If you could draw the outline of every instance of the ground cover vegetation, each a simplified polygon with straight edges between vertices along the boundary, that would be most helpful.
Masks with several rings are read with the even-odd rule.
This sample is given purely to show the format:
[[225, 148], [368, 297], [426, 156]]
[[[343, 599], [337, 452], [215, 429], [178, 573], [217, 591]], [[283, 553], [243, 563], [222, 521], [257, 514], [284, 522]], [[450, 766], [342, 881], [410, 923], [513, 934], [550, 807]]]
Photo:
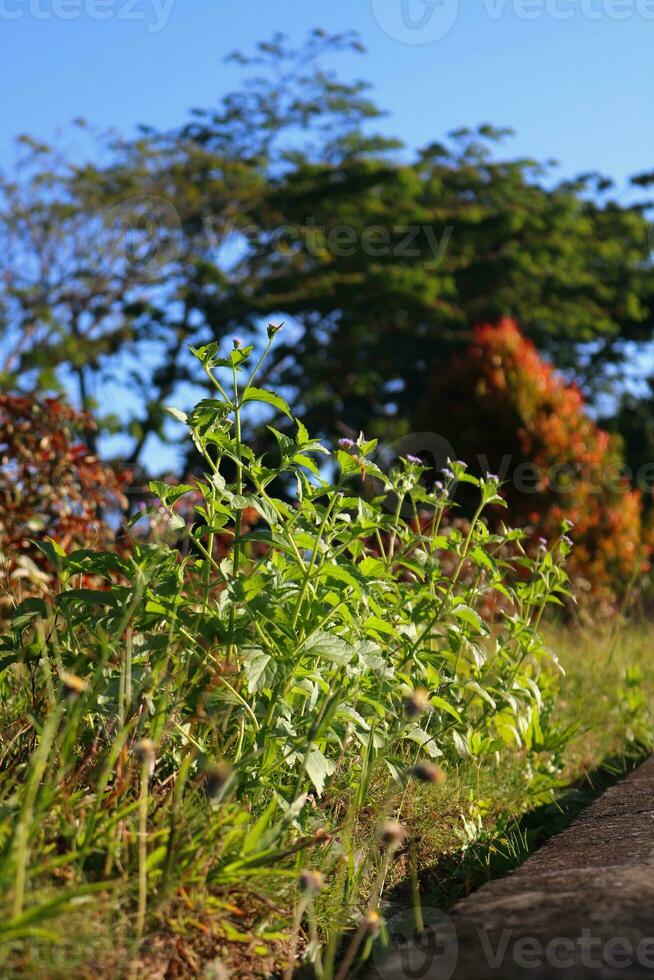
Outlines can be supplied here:
[[[280, 896], [300, 890], [294, 927], [266, 911], [257, 947], [292, 965], [296, 956], [311, 962], [318, 975], [336, 977], [368, 953], [378, 927], [384, 885], [407, 833], [402, 822], [407, 798], [438, 794], [450, 768], [473, 762], [481, 781], [519, 754], [524, 791], [545, 799], [557, 781], [567, 734], [551, 722], [560, 671], [538, 628], [545, 608], [568, 593], [563, 562], [571, 546], [563, 529], [531, 558], [519, 530], [491, 533], [483, 520], [485, 509], [501, 504], [498, 479], [474, 477], [456, 460], [432, 494], [421, 485], [422, 464], [410, 456], [386, 474], [370, 460], [374, 442], [344, 439], [331, 454], [294, 417], [292, 437], [275, 430], [277, 458], [259, 457], [243, 439], [243, 418], [252, 404], [272, 405], [293, 418], [281, 396], [255, 383], [266, 362], [237, 342], [225, 355], [213, 343], [194, 352], [216, 393], [186, 414], [172, 410], [206, 462], [206, 475], [191, 485], [152, 484], [167, 517], [168, 541], [133, 541], [127, 553], [64, 549], [50, 538], [39, 543], [57, 574], [55, 594], [21, 602], [2, 641], [3, 726], [3, 938], [17, 949], [56, 940], [51, 921], [82, 902], [132, 923], [134, 942], [159, 926], [186, 895], [195, 908], [221, 909], [217, 936], [227, 940], [240, 932], [233, 892], [246, 892], [246, 907], [256, 919], [266, 882], [277, 879]], [[455, 482], [473, 487], [479, 503], [465, 534], [442, 523]], [[228, 533], [234, 538], [227, 555], [214, 555], [213, 540]], [[490, 592], [501, 597], [494, 620], [481, 616]], [[273, 494], [278, 481], [294, 483], [293, 500]], [[246, 509], [260, 516], [253, 530], [242, 527]], [[196, 501], [191, 514], [179, 507], [187, 493]]]

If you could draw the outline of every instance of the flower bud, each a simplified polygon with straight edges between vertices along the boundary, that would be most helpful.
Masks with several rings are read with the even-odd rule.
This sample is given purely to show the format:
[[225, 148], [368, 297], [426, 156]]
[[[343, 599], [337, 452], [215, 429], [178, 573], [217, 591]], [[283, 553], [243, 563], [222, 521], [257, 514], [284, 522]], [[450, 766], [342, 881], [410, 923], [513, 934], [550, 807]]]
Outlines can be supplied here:
[[381, 924], [381, 919], [379, 913], [371, 909], [364, 917], [363, 921], [366, 933], [371, 937], [375, 937], [379, 932]]
[[388, 821], [382, 827], [380, 833], [381, 838], [384, 844], [393, 849], [400, 847], [404, 842], [408, 836], [406, 828], [397, 821]]
[[216, 799], [224, 788], [230, 778], [232, 773], [232, 769], [230, 765], [221, 761], [220, 763], [214, 763], [208, 766], [205, 773], [205, 790], [207, 797], [211, 800]]
[[427, 710], [429, 706], [428, 690], [422, 687], [418, 687], [409, 695], [403, 699], [404, 714], [407, 719], [413, 719], [417, 717]]
[[305, 870], [301, 873], [300, 880], [300, 889], [305, 895], [312, 896], [323, 889], [325, 886], [325, 880], [323, 874], [317, 870]]
[[420, 782], [438, 785], [442, 785], [445, 781], [446, 777], [444, 771], [438, 766], [427, 761], [423, 761], [414, 766], [408, 774]]
[[136, 743], [133, 748], [135, 759], [145, 768], [147, 768], [148, 777], [152, 776], [155, 766], [155, 746], [152, 740], [145, 738]]
[[267, 327], [267, 333], [268, 339], [272, 339], [279, 330], [281, 330], [285, 322], [279, 324], [275, 324], [269, 323]]
[[70, 672], [62, 671], [60, 675], [64, 690], [64, 698], [67, 700], [74, 700], [89, 689], [89, 685], [87, 681]]

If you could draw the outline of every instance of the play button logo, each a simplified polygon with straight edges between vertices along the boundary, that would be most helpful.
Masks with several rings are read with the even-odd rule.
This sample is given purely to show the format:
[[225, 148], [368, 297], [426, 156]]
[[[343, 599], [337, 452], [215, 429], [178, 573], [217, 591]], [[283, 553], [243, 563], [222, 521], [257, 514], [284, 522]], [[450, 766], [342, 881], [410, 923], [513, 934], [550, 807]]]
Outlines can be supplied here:
[[377, 23], [388, 36], [397, 41], [408, 44], [426, 44], [434, 42], [445, 36], [455, 23], [458, 11], [459, 0], [372, 0], [372, 12]]
[[416, 932], [414, 908], [408, 908], [388, 917], [386, 924], [387, 943], [382, 942], [382, 935], [377, 939], [372, 951], [372, 969], [369, 975], [372, 980], [448, 980], [452, 977], [458, 961], [458, 942], [455, 928], [450, 918], [440, 910], [432, 908], [422, 908], [425, 929], [420, 932]]

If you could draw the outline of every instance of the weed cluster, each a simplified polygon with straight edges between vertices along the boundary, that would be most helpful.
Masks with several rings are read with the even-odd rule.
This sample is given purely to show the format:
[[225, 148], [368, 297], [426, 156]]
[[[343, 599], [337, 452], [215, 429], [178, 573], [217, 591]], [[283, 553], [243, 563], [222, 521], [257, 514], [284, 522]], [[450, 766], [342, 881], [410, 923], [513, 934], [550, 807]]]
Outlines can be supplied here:
[[[288, 962], [288, 976], [302, 957], [325, 979], [345, 975], [384, 933], [381, 908], [386, 880], [399, 855], [413, 854], [403, 818], [413, 792], [438, 793], [457, 760], [498, 772], [518, 753], [527, 779], [546, 795], [555, 780], [565, 736], [550, 722], [557, 681], [556, 663], [538, 628], [545, 608], [567, 592], [564, 560], [570, 545], [564, 534], [530, 558], [517, 529], [491, 533], [483, 519], [486, 507], [501, 504], [498, 479], [474, 477], [455, 461], [432, 493], [423, 487], [421, 460], [406, 456], [386, 474], [372, 460], [374, 442], [343, 440], [332, 454], [309, 434], [280, 395], [254, 385], [277, 328], [270, 327], [268, 347], [260, 359], [239, 343], [224, 357], [214, 343], [194, 351], [216, 392], [187, 415], [172, 409], [206, 462], [206, 476], [192, 485], [152, 484], [170, 533], [155, 544], [136, 540], [128, 554], [79, 550], [67, 554], [50, 540], [40, 544], [57, 573], [57, 590], [50, 600], [31, 597], [16, 609], [9, 633], [0, 640], [3, 745], [0, 784], [0, 880], [4, 897], [1, 936], [16, 953], [26, 939], [55, 943], [59, 937], [50, 924], [82, 903], [99, 903], [130, 920], [133, 939], [174, 924], [177, 905], [192, 896], [217, 913], [216, 941], [244, 938], [233, 895], [247, 893], [257, 952]], [[277, 459], [257, 456], [243, 438], [243, 416], [255, 404], [272, 406], [289, 420], [285, 431], [271, 429], [278, 446]], [[479, 504], [466, 532], [446, 524], [453, 486], [461, 481], [476, 489]], [[282, 907], [256, 904], [273, 881]], [[498, 600], [493, 621], [484, 615], [490, 595]], [[295, 903], [294, 919], [281, 914]]]

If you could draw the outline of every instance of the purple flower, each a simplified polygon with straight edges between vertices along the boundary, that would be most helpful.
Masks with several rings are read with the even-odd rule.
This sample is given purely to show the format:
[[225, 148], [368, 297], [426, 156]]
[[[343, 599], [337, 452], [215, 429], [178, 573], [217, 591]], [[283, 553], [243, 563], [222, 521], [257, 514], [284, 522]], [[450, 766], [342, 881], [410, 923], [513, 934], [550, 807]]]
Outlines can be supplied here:
[[548, 543], [547, 540], [543, 537], [539, 537], [538, 540], [538, 544], [540, 549], [546, 552]]
[[500, 482], [499, 476], [495, 474], [489, 473], [486, 474], [486, 479], [489, 481]]
[[241, 338], [237, 337], [233, 337], [233, 345], [235, 349], [239, 348], [241, 346], [242, 342]]
[[434, 490], [434, 491], [439, 492], [443, 490], [443, 483], [440, 481], [435, 481], [433, 486]]
[[563, 535], [561, 540], [571, 547], [573, 546], [573, 542], [571, 538], [567, 535]]
[[407, 454], [405, 458], [407, 462], [418, 465], [422, 465], [422, 461], [421, 458], [411, 454]]
[[454, 479], [454, 473], [449, 468], [445, 468], [441, 471], [446, 479]]
[[355, 447], [356, 443], [350, 438], [345, 437], [338, 440], [338, 446], [343, 449], [351, 449]]

